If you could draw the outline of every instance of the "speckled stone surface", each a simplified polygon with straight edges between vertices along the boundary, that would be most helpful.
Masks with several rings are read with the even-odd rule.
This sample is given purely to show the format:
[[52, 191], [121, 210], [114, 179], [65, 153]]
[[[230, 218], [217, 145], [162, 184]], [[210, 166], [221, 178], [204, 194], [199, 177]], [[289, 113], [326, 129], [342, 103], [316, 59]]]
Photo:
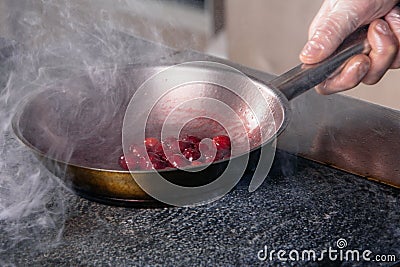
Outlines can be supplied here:
[[[18, 266], [141, 266], [145, 265], [188, 266], [253, 266], [261, 264], [273, 265], [336, 266], [376, 266], [376, 262], [368, 264], [366, 262], [340, 261], [333, 262], [326, 259], [322, 262], [306, 261], [284, 263], [275, 259], [271, 261], [260, 261], [256, 255], [266, 245], [271, 249], [297, 250], [310, 249], [317, 251], [333, 247], [339, 238], [346, 239], [349, 249], [370, 250], [375, 254], [394, 254], [400, 261], [400, 191], [343, 172], [283, 153], [279, 153], [272, 171], [260, 189], [249, 194], [246, 184], [249, 179], [244, 178], [237, 188], [219, 201], [206, 206], [187, 208], [168, 208], [138, 209], [115, 207], [94, 203], [70, 194], [64, 229], [59, 243], [43, 251], [32, 245], [37, 243], [33, 240], [24, 241], [8, 253], [9, 260]], [[382, 266], [392, 266], [388, 262]]]
[[[315, 250], [318, 257], [321, 251], [330, 247], [336, 248], [336, 241], [341, 238], [347, 240], [347, 249], [370, 250], [374, 254], [396, 255], [396, 260], [400, 262], [400, 190], [386, 186], [279, 151], [271, 172], [260, 188], [251, 194], [247, 187], [250, 177], [249, 173], [233, 191], [220, 200], [205, 206], [186, 208], [156, 208], [148, 209], [113, 207], [85, 200], [53, 183], [54, 190], [45, 208], [24, 217], [0, 222], [0, 264], [22, 266], [256, 266], [261, 265], [280, 266], [377, 266], [378, 262], [332, 261], [326, 257], [321, 261], [294, 261], [284, 262], [277, 259], [276, 254], [272, 260], [260, 261], [256, 255], [267, 246], [269, 250]], [[16, 235], [9, 232], [13, 225], [24, 220], [24, 228], [14, 228], [25, 231]], [[387, 262], [378, 265], [391, 266], [395, 264]], [[50, 184], [51, 178], [43, 181]], [[12, 240], [15, 236], [19, 237], [18, 241]], [[5, 137], [12, 139], [12, 134]]]

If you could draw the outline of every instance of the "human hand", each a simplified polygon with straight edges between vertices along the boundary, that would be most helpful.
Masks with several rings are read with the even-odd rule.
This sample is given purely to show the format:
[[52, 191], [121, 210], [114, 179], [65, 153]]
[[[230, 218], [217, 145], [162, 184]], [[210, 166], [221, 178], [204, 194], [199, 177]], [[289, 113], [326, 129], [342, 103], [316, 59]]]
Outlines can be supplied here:
[[400, 7], [394, 6], [400, 1], [396, 0], [325, 0], [321, 8], [314, 19], [309, 29], [309, 40], [300, 54], [300, 60], [306, 64], [312, 64], [317, 63], [331, 55], [343, 41], [344, 39], [362, 25], [370, 24], [367, 37], [371, 47], [371, 52], [367, 55], [357, 55], [348, 60], [344, 65], [333, 74], [325, 81], [316, 87], [317, 91], [322, 94], [329, 94], [350, 89], [356, 86], [361, 82], [370, 85], [377, 83], [389, 69], [393, 69], [400, 68]]

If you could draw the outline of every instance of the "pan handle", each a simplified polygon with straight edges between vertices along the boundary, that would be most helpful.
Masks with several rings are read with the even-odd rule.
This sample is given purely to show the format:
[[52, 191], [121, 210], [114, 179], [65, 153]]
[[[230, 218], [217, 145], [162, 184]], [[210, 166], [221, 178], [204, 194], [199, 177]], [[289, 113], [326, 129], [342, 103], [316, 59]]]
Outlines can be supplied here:
[[350, 58], [355, 55], [363, 53], [368, 54], [371, 49], [367, 39], [368, 25], [367, 25], [360, 28], [347, 38], [335, 52], [334, 54], [317, 64], [301, 64], [274, 79], [270, 82], [271, 86], [278, 89], [290, 100], [296, 97], [324, 81], [338, 68]]

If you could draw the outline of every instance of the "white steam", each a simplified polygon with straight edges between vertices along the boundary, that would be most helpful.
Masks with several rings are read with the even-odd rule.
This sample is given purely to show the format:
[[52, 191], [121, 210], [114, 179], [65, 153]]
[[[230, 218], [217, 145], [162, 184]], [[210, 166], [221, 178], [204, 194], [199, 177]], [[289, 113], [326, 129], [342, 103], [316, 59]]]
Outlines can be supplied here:
[[[103, 117], [105, 109], [109, 115], [114, 117], [115, 113], [104, 105], [108, 103], [112, 105], [118, 100], [108, 97], [115, 90], [112, 77], [113, 67], [131, 63], [157, 62], [163, 57], [167, 57], [171, 51], [161, 48], [146, 51], [147, 43], [134, 43], [125, 35], [119, 34], [119, 30], [143, 36], [153, 40], [161, 40], [166, 37], [155, 27], [150, 27], [140, 14], [150, 12], [144, 1], [98, 0], [93, 1], [65, 0], [2, 0], [0, 4], [0, 36], [17, 41], [20, 45], [8, 59], [0, 62], [2, 73], [0, 80], [0, 266], [13, 262], [11, 251], [18, 246], [26, 246], [40, 250], [58, 243], [61, 237], [68, 207], [72, 194], [68, 193], [69, 189], [42, 166], [27, 147], [21, 144], [14, 135], [11, 128], [11, 119], [25, 98], [36, 93], [47, 85], [84, 74], [91, 74], [93, 85], [90, 89], [86, 88], [81, 101], [85, 102], [90, 94], [97, 95], [104, 103], [97, 108], [89, 111]], [[100, 66], [112, 66], [106, 77], [111, 77], [109, 81], [102, 81], [96, 73]], [[71, 110], [71, 114], [82, 114], [83, 111], [79, 109]], [[158, 5], [158, 1], [151, 1], [154, 8]], [[172, 27], [175, 22], [171, 20]]]

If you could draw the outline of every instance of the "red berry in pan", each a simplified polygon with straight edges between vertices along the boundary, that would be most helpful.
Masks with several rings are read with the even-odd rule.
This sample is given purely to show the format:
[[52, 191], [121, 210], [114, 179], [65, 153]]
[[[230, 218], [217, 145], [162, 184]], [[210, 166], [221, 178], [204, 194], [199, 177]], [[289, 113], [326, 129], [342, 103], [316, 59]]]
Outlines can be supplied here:
[[163, 159], [163, 157], [159, 155], [158, 154], [153, 152], [149, 152], [149, 158], [152, 164], [154, 169], [163, 169], [167, 167], [168, 165], [167, 161]]
[[186, 149], [192, 147], [192, 143], [189, 142], [184, 140], [179, 140], [178, 142], [179, 144], [180, 152], [182, 152]]
[[123, 168], [125, 170], [129, 170], [129, 168], [134, 169], [137, 167], [137, 157], [133, 156], [134, 155], [129, 155], [126, 157], [125, 155], [121, 155], [118, 162], [122, 169]]
[[160, 157], [164, 156], [164, 153], [163, 148], [161, 143], [159, 141], [159, 143], [152, 147], [152, 152], [153, 152], [160, 156]]
[[205, 163], [210, 163], [214, 161], [214, 159], [217, 149], [216, 151], [215, 145], [211, 139], [203, 139], [203, 140], [199, 145], [199, 150], [201, 154], [201, 156], [199, 160]]
[[158, 156], [156, 153], [152, 152], [148, 152], [148, 156], [151, 162], [157, 161], [160, 160], [159, 154]]
[[[124, 170], [133, 169], [147, 170], [156, 169], [163, 169], [169, 167], [180, 168], [188, 166], [197, 166], [205, 163], [209, 163], [220, 160], [229, 158], [231, 155], [231, 143], [229, 137], [225, 135], [221, 135], [215, 136], [212, 140], [208, 139], [204, 141], [197, 137], [192, 135], [188, 135], [179, 140], [173, 137], [169, 137], [162, 141], [162, 144], [157, 138], [151, 137], [147, 137], [144, 141], [145, 147], [138, 146], [134, 144], [130, 146], [129, 150], [130, 152], [128, 156], [121, 155], [119, 159], [119, 164]], [[145, 156], [146, 152], [148, 155], [148, 160]], [[167, 156], [169, 157], [167, 161]]]
[[231, 146], [230, 138], [228, 136], [224, 135], [218, 135], [220, 136], [215, 136], [213, 139], [213, 141], [216, 146], [217, 150], [230, 150]]
[[178, 168], [182, 168], [190, 164], [190, 162], [181, 155], [179, 154], [175, 154], [170, 157], [169, 156], [169, 161], [173, 167]]
[[187, 141], [188, 141], [194, 144], [196, 144], [200, 143], [201, 139], [195, 136], [189, 135], [185, 138], [186, 140]]
[[210, 147], [205, 143], [203, 142], [199, 144], [199, 150], [204, 153], [210, 151]]
[[129, 147], [129, 151], [130, 151], [132, 155], [139, 157], [143, 156], [146, 152], [147, 151], [143, 148], [145, 147], [141, 147], [137, 145], [132, 145]]
[[190, 148], [192, 145], [192, 143], [188, 141], [184, 140], [179, 140], [173, 137], [170, 137], [163, 141], [163, 143], [164, 147], [167, 152], [167, 149], [170, 154], [172, 153], [176, 154], [180, 152], [182, 153], [186, 148]]
[[195, 136], [189, 135], [185, 136], [187, 137], [182, 138], [183, 143], [184, 142], [188, 142], [190, 146], [194, 148], [198, 148], [199, 144], [201, 140], [201, 139]]
[[230, 157], [230, 150], [217, 150], [217, 153], [216, 153], [214, 161], [216, 161], [228, 158]]
[[155, 160], [157, 161], [153, 161], [152, 160], [153, 168], [158, 170], [159, 169], [166, 169], [164, 168], [168, 167], [168, 163], [164, 161], [160, 160]]
[[217, 152], [215, 156], [214, 161], [218, 161], [223, 159], [224, 158], [224, 154], [218, 151]]
[[177, 139], [172, 137], [169, 137], [162, 141], [162, 143], [166, 153], [169, 154], [175, 154], [180, 152], [180, 147], [179, 143]]
[[149, 137], [145, 139], [144, 143], [147, 151], [150, 152], [155, 152], [155, 150], [160, 146], [158, 146], [160, 143], [158, 139], [153, 137]]
[[123, 168], [125, 170], [129, 170], [127, 163], [125, 159], [125, 156], [123, 155], [122, 154], [119, 158], [118, 162], [122, 169]]
[[182, 152], [184, 153], [182, 153], [185, 158], [192, 162], [193, 161], [194, 161], [200, 158], [200, 155], [201, 157], [200, 151], [194, 148], [187, 148]]
[[152, 168], [152, 163], [146, 159], [146, 158], [142, 156], [143, 157], [140, 157], [138, 164], [139, 165], [139, 169], [142, 170], [151, 170]]

